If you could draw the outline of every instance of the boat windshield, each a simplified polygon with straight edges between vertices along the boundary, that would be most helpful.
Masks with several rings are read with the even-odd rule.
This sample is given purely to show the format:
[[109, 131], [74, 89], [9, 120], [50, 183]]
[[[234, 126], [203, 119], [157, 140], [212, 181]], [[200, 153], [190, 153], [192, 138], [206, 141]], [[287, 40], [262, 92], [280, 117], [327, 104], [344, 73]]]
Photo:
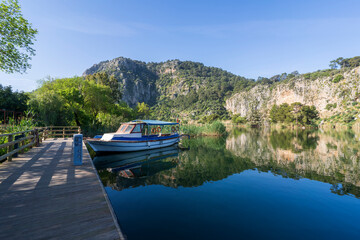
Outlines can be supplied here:
[[126, 134], [130, 133], [134, 126], [135, 125], [127, 125], [126, 128], [121, 132]]
[[116, 133], [120, 133], [124, 131], [125, 128], [126, 130], [126, 126], [128, 125], [124, 124], [120, 126]]

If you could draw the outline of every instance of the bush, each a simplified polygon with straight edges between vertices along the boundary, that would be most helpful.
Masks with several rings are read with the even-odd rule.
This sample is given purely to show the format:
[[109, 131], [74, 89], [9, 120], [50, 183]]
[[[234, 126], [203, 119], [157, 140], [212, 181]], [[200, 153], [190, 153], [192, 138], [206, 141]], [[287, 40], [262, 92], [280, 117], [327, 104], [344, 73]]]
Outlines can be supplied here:
[[296, 123], [304, 125], [312, 125], [318, 118], [319, 120], [318, 112], [315, 107], [316, 106], [311, 106], [303, 105], [299, 102], [295, 102], [290, 105], [286, 103], [282, 104], [278, 106], [274, 104], [270, 111], [270, 116], [271, 122], [276, 123]]
[[211, 124], [207, 125], [205, 125], [205, 133], [216, 134], [221, 135], [225, 133], [226, 133], [226, 128], [224, 124], [219, 121], [216, 121]]
[[190, 125], [183, 125], [182, 124], [181, 129], [184, 134], [195, 135], [222, 135], [226, 134], [226, 128], [224, 124], [219, 121], [216, 121], [210, 124], [206, 124], [202, 126]]
[[348, 114], [344, 116], [343, 120], [345, 123], [349, 123], [353, 121], [355, 119], [354, 116], [350, 115], [352, 114]]
[[344, 79], [343, 75], [339, 74], [337, 75], [336, 75], [332, 81], [333, 83], [337, 83], [341, 81], [343, 79]]
[[238, 114], [234, 114], [236, 115], [233, 115], [232, 119], [232, 123], [239, 124], [243, 124], [247, 122], [245, 121], [247, 121], [245, 117], [242, 117]]
[[212, 114], [208, 116], [203, 116], [199, 122], [202, 123], [210, 123], [215, 121], [216, 120], [220, 119], [220, 116], [217, 114]]
[[327, 104], [326, 106], [326, 110], [336, 109], [335, 108], [337, 107], [337, 103], [333, 103], [335, 104]]

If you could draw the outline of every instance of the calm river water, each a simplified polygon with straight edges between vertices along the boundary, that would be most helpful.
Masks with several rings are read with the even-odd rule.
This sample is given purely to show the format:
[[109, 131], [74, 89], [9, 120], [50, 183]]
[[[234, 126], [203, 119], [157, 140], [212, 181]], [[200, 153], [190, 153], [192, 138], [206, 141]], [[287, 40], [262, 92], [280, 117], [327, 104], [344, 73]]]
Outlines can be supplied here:
[[129, 240], [136, 239], [321, 239], [360, 239], [360, 136], [350, 132], [298, 132], [251, 130], [233, 130], [227, 137], [221, 138], [205, 137], [188, 140], [183, 144], [191, 148], [184, 151], [174, 147], [151, 151], [113, 155], [95, 156], [94, 161], [123, 231]]

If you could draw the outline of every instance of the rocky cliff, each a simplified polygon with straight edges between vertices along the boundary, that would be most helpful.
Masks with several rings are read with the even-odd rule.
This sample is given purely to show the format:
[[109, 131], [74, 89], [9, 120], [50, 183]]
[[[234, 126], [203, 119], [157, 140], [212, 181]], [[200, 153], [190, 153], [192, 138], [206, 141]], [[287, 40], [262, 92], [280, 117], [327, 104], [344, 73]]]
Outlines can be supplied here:
[[157, 63], [147, 63], [126, 58], [120, 57], [115, 59], [101, 62], [92, 66], [84, 72], [84, 76], [100, 72], [104, 72], [115, 77], [118, 81], [122, 96], [122, 100], [132, 107], [139, 102], [144, 102], [152, 106], [156, 106], [156, 111], [161, 113], [161, 117], [167, 118], [184, 114], [188, 117], [191, 112], [195, 117], [196, 115], [217, 113], [220, 115], [227, 114], [223, 102], [225, 95], [230, 96], [238, 83], [242, 87], [255, 82], [241, 77], [218, 68], [204, 66], [202, 63], [187, 61], [173, 60]]
[[300, 74], [296, 71], [290, 74], [286, 73], [269, 78], [260, 78], [256, 81], [232, 74], [219, 68], [205, 66], [201, 63], [187, 61], [173, 60], [157, 63], [147, 63], [126, 58], [121, 57], [101, 62], [84, 71], [84, 76], [99, 72], [105, 72], [117, 78], [122, 95], [122, 100], [133, 108], [139, 102], [144, 102], [152, 106], [157, 118], [169, 119], [180, 116], [184, 119], [198, 120], [209, 115], [215, 115], [223, 119], [227, 119], [233, 114], [239, 114], [243, 117], [249, 117], [252, 111], [259, 111], [263, 120], [268, 119], [271, 107], [276, 104], [300, 102], [306, 105], [314, 105], [319, 112], [321, 118], [325, 118], [349, 111], [355, 113], [350, 116], [353, 120], [360, 112], [356, 109], [350, 109], [347, 105], [357, 103], [360, 98], [360, 58], [355, 57], [349, 60], [357, 60], [342, 69], [330, 69], [304, 74]]
[[95, 64], [84, 72], [83, 76], [100, 72], [105, 72], [116, 77], [118, 79], [120, 88], [122, 93], [122, 100], [126, 102], [129, 105], [133, 107], [139, 102], [145, 102], [151, 105], [155, 103], [157, 95], [157, 90], [155, 84], [157, 77], [156, 73], [150, 70], [145, 62], [138, 61], [127, 58], [120, 57], [112, 60], [105, 61]]
[[[225, 106], [227, 110], [245, 117], [253, 110], [259, 110], [263, 116], [267, 116], [272, 105], [286, 103], [290, 104], [295, 102], [299, 102], [306, 105], [314, 105], [320, 113], [320, 118], [328, 117], [344, 110], [346, 106], [354, 101], [358, 101], [360, 97], [360, 66], [343, 72], [338, 71], [332, 76], [325, 76], [314, 79], [309, 78], [304, 74], [292, 79], [288, 81], [282, 81], [272, 84], [257, 85], [248, 91], [241, 91], [236, 93], [226, 100]], [[337, 75], [342, 75], [343, 79], [338, 82], [334, 80]], [[327, 109], [328, 104], [335, 104], [336, 108]]]

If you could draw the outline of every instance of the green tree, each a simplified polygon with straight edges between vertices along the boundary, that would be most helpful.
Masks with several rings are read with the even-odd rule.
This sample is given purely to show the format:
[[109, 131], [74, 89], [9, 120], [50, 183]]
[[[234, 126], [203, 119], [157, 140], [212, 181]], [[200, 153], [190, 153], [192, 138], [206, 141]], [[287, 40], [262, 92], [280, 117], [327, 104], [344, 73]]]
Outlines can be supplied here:
[[2, 86], [0, 83], [0, 109], [4, 109], [13, 111], [24, 112], [27, 108], [27, 104], [28, 96], [23, 92], [12, 91], [12, 90], [11, 86]]
[[75, 78], [53, 79], [43, 81], [42, 86], [30, 94], [30, 99], [28, 103], [29, 107], [35, 114], [36, 119], [38, 119], [41, 125], [79, 125], [88, 133], [98, 133], [106, 131], [114, 131], [122, 122], [134, 117], [134, 113], [132, 109], [128, 107], [124, 102], [116, 103], [112, 97], [111, 89], [107, 86], [99, 84], [92, 80], [86, 80], [81, 77], [73, 77]]
[[301, 115], [301, 111], [303, 106], [300, 102], [296, 102], [291, 104], [292, 112], [293, 115], [295, 119], [296, 123], [297, 126], [298, 122], [298, 121]]
[[122, 95], [121, 92], [118, 80], [112, 75], [109, 76], [106, 72], [98, 72], [100, 73], [95, 73], [91, 75], [88, 75], [84, 78], [89, 81], [93, 81], [97, 83], [102, 85], [107, 86], [110, 88], [112, 97], [115, 101], [115, 102], [119, 103], [121, 100]]
[[32, 28], [32, 25], [25, 19], [23, 17], [17, 0], [4, 0], [0, 5], [0, 70], [9, 73], [17, 72], [22, 73], [26, 72], [27, 69], [31, 67], [28, 61], [31, 60], [31, 56], [35, 56], [35, 51], [32, 47], [35, 36], [37, 34], [37, 30]]
[[314, 124], [315, 120], [319, 119], [319, 114], [315, 107], [316, 106], [311, 106], [303, 105], [299, 102], [295, 102], [290, 105], [286, 103], [281, 104], [280, 106], [274, 105], [270, 111], [270, 117], [272, 122], [277, 123], [277, 122], [284, 123], [293, 123], [305, 125]]
[[148, 105], [146, 103], [142, 102], [143, 103], [138, 103], [136, 109], [138, 116], [138, 117], [143, 118], [148, 118], [150, 115], [150, 109]]

